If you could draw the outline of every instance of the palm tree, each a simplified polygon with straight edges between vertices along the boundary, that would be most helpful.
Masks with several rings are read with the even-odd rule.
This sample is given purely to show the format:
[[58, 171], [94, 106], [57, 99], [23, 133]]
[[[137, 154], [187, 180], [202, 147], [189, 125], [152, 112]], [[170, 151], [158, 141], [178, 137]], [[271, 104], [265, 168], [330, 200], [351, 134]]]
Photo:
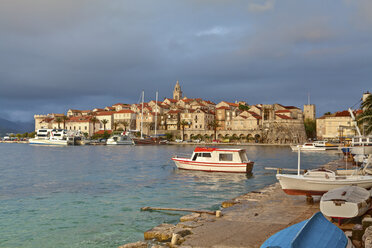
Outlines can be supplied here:
[[121, 123], [124, 127], [124, 131], [126, 131], [126, 130], [129, 125], [130, 124], [126, 121], [121, 121]]
[[363, 108], [363, 113], [358, 116], [357, 118], [358, 124], [362, 125], [365, 133], [366, 134], [372, 133], [372, 95], [369, 95], [361, 105], [362, 110]]
[[93, 136], [95, 133], [95, 124], [100, 122], [99, 121], [96, 117], [97, 116], [93, 116], [90, 120], [93, 124]]
[[63, 122], [62, 118], [61, 117], [57, 117], [55, 120], [56, 123], [57, 121], [58, 125], [58, 129], [60, 129], [60, 123]]
[[217, 120], [214, 120], [208, 124], [208, 128], [210, 128], [214, 130], [214, 140], [218, 139], [217, 138], [216, 133], [217, 135], [217, 128], [220, 127], [220, 126]]
[[114, 130], [115, 132], [117, 128], [117, 127], [119, 124], [116, 120], [113, 124]]
[[182, 142], [184, 139], [184, 130], [186, 125], [190, 125], [188, 124], [190, 123], [185, 120], [181, 120], [183, 121], [179, 121], [181, 122], [179, 123], [182, 128]]
[[109, 121], [107, 119], [103, 119], [102, 121], [101, 119], [101, 122], [104, 126], [104, 131], [106, 131], [106, 125]]
[[70, 118], [64, 115], [62, 116], [63, 126], [64, 124], [63, 128], [66, 129], [65, 125], [66, 127], [66, 121], [70, 120], [68, 119]]

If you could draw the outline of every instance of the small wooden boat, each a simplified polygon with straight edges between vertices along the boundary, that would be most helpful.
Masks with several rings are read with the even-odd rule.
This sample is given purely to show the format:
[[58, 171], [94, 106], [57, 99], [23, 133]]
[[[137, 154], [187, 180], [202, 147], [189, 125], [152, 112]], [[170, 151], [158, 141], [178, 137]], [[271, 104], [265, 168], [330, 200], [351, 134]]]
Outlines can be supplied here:
[[369, 191], [363, 188], [355, 186], [344, 186], [346, 187], [337, 188], [329, 191], [322, 196], [320, 203], [320, 209], [323, 214], [327, 216], [341, 218], [352, 218], [363, 215], [369, 208], [371, 204], [370, 193]]
[[227, 172], [246, 173], [251, 174], [254, 162], [248, 160], [245, 149], [234, 149], [216, 148], [196, 147], [191, 157], [192, 158], [188, 158], [176, 156], [172, 158], [176, 165], [179, 169], [192, 170], [212, 172]]
[[350, 240], [346, 236], [343, 231], [327, 220], [322, 214], [323, 213], [318, 212], [309, 219], [293, 225], [273, 235], [262, 244], [261, 248], [308, 248], [349, 248], [353, 247]]

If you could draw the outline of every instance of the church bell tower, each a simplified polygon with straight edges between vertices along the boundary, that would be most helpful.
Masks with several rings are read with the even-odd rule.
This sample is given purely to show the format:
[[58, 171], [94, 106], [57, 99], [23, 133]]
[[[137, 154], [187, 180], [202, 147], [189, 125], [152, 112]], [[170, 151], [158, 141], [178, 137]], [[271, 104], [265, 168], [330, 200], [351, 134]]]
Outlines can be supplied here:
[[173, 98], [174, 100], [178, 100], [182, 99], [182, 93], [181, 88], [179, 84], [179, 83], [178, 79], [174, 88], [173, 94]]

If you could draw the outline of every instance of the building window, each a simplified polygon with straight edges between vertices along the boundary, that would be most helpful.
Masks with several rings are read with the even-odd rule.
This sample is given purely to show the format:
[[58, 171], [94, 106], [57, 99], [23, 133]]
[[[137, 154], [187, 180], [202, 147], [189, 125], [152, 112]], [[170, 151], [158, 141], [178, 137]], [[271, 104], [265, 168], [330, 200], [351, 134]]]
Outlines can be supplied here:
[[85, 130], [87, 130], [87, 126], [85, 126]]

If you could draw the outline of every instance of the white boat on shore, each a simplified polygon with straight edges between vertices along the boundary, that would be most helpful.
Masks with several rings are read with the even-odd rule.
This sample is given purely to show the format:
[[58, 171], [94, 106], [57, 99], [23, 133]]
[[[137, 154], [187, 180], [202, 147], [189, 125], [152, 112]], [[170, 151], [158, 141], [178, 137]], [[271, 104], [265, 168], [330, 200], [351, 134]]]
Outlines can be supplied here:
[[248, 160], [245, 149], [234, 149], [216, 148], [196, 147], [191, 157], [192, 158], [188, 158], [176, 156], [171, 158], [179, 169], [190, 170], [204, 171], [211, 172], [223, 172], [246, 173], [251, 173], [253, 168], [254, 162]]
[[364, 214], [368, 210], [371, 205], [371, 195], [369, 191], [363, 188], [355, 186], [344, 186], [346, 187], [337, 188], [329, 191], [322, 196], [320, 203], [320, 209], [323, 214], [330, 217], [343, 218], [352, 218], [360, 216]]
[[338, 175], [333, 171], [325, 169], [316, 169], [308, 171], [304, 174], [300, 174], [300, 149], [298, 152], [298, 165], [297, 174], [282, 174], [279, 172], [276, 176], [284, 192], [290, 195], [305, 195], [309, 196], [314, 195], [322, 195], [330, 190], [341, 187], [353, 185], [368, 189], [372, 187], [372, 175], [359, 175], [358, 173], [349, 175]]

